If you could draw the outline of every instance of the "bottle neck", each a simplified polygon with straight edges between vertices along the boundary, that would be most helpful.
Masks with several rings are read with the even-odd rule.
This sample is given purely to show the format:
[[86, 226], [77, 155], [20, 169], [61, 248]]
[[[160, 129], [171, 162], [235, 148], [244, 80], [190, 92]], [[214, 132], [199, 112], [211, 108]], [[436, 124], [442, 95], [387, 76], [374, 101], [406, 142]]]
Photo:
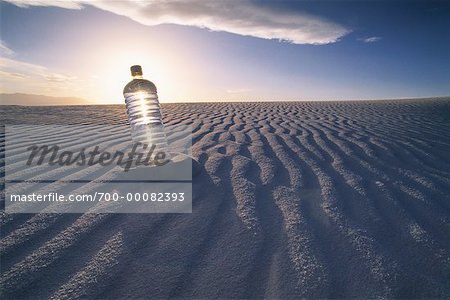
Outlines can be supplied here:
[[143, 79], [143, 76], [141, 75], [136, 75], [132, 76], [132, 79]]

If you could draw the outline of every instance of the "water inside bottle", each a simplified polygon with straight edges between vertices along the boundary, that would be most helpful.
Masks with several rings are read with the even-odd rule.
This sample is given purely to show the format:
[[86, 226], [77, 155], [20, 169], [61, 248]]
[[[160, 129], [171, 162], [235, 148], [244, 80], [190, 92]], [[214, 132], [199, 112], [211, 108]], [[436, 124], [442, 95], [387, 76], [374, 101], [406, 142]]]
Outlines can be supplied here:
[[157, 94], [156, 86], [151, 82], [142, 78], [142, 71], [139, 66], [133, 66], [132, 69], [133, 80], [126, 85], [124, 89], [124, 94], [129, 123], [130, 124], [132, 140], [135, 143], [139, 142], [145, 144], [149, 147], [155, 146], [154, 154], [164, 151], [166, 158], [170, 159], [169, 149], [162, 119], [162, 116]]

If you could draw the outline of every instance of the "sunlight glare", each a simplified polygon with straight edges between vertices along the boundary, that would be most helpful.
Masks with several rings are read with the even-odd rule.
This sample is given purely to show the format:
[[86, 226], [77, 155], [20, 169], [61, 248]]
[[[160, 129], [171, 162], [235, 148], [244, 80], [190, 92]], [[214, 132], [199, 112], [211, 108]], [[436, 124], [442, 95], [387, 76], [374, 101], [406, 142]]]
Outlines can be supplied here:
[[158, 60], [152, 59], [152, 55], [135, 51], [135, 52], [112, 54], [109, 58], [105, 58], [104, 61], [110, 62], [102, 68], [98, 68], [103, 71], [95, 77], [99, 80], [97, 84], [98, 90], [98, 99], [101, 99], [103, 103], [111, 103], [122, 104], [124, 100], [121, 96], [123, 91], [123, 88], [132, 78], [130, 74], [130, 66], [138, 64], [142, 66], [144, 78], [151, 81], [157, 86], [159, 98], [161, 102], [164, 102], [164, 97], [167, 93], [167, 87], [169, 86], [166, 79], [167, 73]]

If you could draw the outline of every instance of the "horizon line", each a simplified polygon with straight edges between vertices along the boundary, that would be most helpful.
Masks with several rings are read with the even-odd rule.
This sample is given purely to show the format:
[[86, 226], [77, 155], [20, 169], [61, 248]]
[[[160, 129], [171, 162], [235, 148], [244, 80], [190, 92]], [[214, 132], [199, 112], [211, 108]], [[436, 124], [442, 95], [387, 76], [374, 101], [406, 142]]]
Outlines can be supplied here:
[[[215, 103], [257, 103], [296, 102], [341, 102], [364, 101], [391, 101], [414, 100], [439, 99], [450, 98], [450, 95], [440, 95], [436, 96], [410, 97], [381, 98], [370, 98], [348, 99], [318, 99], [314, 100], [310, 99], [292, 100], [294, 99], [264, 100], [257, 100], [253, 99], [243, 100], [228, 100], [224, 101], [218, 100], [206, 100], [184, 101], [160, 101], [160, 104], [192, 104]], [[30, 106], [95, 106], [118, 105], [125, 105], [125, 103], [99, 103], [91, 102], [87, 99], [81, 97], [71, 96], [50, 96], [39, 94], [15, 93], [0, 93], [0, 101], [3, 94], [4, 95], [17, 95], [24, 94], [22, 95], [56, 98], [77, 98], [88, 102], [84, 104], [46, 104], [40, 105], [30, 104], [26, 105], [22, 104], [4, 104], [0, 102], [0, 106], [21, 106], [25, 107]]]

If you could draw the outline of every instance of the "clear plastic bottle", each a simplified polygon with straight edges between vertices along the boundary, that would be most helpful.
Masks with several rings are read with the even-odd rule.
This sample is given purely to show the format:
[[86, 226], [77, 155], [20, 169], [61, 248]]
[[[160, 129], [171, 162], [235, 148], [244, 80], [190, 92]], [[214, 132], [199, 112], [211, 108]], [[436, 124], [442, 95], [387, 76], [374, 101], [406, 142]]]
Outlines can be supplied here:
[[159, 152], [164, 152], [167, 159], [170, 159], [169, 149], [165, 132], [159, 103], [158, 99], [156, 86], [150, 81], [143, 79], [142, 67], [138, 65], [135, 65], [130, 68], [133, 79], [125, 87], [123, 91], [129, 122], [131, 129], [133, 143], [139, 142], [148, 145], [149, 148], [155, 145], [153, 155]]

